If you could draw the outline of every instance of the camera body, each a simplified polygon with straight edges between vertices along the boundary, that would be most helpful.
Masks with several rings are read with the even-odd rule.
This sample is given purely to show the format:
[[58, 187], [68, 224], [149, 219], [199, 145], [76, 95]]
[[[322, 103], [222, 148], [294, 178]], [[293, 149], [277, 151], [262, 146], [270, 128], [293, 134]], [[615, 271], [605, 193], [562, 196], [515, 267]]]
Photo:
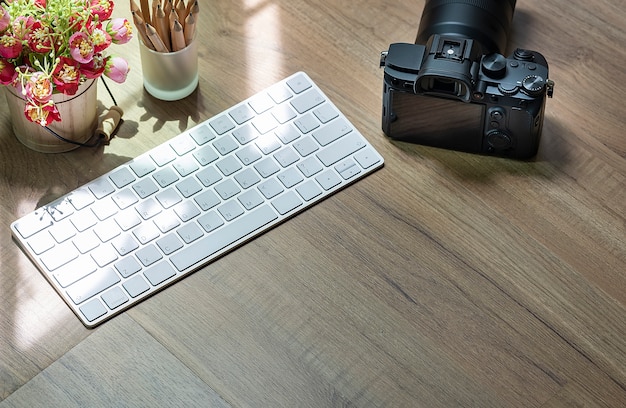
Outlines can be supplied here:
[[[509, 15], [501, 14], [502, 27], [496, 35], [477, 27], [473, 32], [481, 41], [463, 35], [473, 31], [468, 28], [477, 21], [472, 19], [460, 29], [448, 29], [453, 33], [440, 33], [452, 26], [439, 23], [452, 20], [458, 11], [450, 8], [461, 5], [486, 15], [485, 10], [477, 9], [473, 1], [432, 1], [426, 3], [427, 9], [440, 12], [428, 14], [426, 23], [423, 17], [415, 44], [395, 43], [382, 53], [380, 64], [384, 69], [382, 127], [385, 134], [392, 139], [455, 150], [520, 159], [530, 158], [536, 154], [542, 130], [546, 98], [552, 96], [554, 83], [547, 78], [549, 73], [546, 59], [538, 52], [518, 48], [507, 58], [499, 52], [504, 46], [515, 2], [510, 3]], [[425, 44], [417, 44], [425, 36], [429, 37]]]

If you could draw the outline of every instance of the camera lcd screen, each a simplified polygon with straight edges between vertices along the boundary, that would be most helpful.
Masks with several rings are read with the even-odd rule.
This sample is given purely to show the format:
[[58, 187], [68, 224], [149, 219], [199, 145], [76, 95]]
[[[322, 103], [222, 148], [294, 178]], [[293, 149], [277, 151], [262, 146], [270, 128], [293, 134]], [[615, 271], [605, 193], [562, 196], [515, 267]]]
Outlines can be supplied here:
[[430, 96], [423, 96], [405, 92], [398, 92], [390, 89], [392, 100], [390, 106], [392, 110], [391, 133], [395, 139], [410, 142], [418, 138], [420, 144], [432, 145], [474, 152], [481, 149], [483, 136], [484, 105], [461, 102], [461, 101]]

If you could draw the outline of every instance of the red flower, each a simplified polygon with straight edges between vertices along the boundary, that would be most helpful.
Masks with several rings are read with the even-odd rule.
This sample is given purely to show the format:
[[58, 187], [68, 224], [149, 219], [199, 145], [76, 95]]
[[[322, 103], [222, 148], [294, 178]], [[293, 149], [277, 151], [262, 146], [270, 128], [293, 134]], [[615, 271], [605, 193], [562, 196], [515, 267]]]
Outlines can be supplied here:
[[94, 52], [98, 53], [103, 51], [111, 45], [112, 39], [108, 32], [102, 29], [102, 24], [98, 24], [95, 28], [92, 29], [90, 37], [91, 41], [94, 46]]
[[17, 77], [17, 73], [13, 64], [12, 64], [3, 58], [0, 58], [0, 84], [5, 85], [11, 84]]
[[43, 24], [39, 21], [35, 21], [31, 28], [31, 30], [28, 34], [28, 42], [30, 49], [38, 53], [47, 53], [53, 50], [53, 36], [54, 35], [51, 31], [49, 26]]
[[10, 59], [18, 57], [22, 51], [22, 43], [18, 39], [11, 35], [5, 34], [0, 37], [0, 57]]
[[103, 74], [106, 67], [106, 58], [102, 54], [98, 53], [93, 56], [92, 60], [88, 63], [80, 65], [80, 73], [84, 75], [88, 79], [93, 79], [97, 78]]
[[28, 103], [25, 108], [24, 112], [25, 116], [29, 121], [37, 123], [43, 126], [47, 126], [54, 121], [62, 121], [58, 110], [52, 101], [51, 101], [43, 105], [39, 106]]
[[52, 75], [52, 79], [57, 89], [64, 94], [69, 95], [74, 95], [77, 91], [80, 80], [80, 65], [73, 59], [66, 57], [61, 57]]
[[113, 0], [91, 0], [91, 6], [90, 6], [92, 13], [98, 16], [100, 21], [106, 20], [110, 18], [114, 7]]

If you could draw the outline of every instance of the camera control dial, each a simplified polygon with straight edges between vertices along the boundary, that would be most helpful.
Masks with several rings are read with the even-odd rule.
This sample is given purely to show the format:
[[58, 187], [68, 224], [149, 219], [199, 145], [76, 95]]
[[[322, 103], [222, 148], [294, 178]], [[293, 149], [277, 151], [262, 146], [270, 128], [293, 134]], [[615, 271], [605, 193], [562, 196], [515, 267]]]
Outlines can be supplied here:
[[530, 96], [536, 97], [541, 96], [545, 87], [546, 82], [541, 76], [537, 75], [527, 75], [522, 81], [522, 90]]
[[502, 84], [498, 84], [498, 90], [505, 96], [511, 96], [516, 94], [519, 90], [519, 86], [511, 84], [507, 84], [501, 83]]
[[489, 148], [494, 151], [502, 151], [508, 149], [512, 147], [512, 140], [510, 136], [504, 132], [500, 130], [493, 130], [489, 132], [488, 131], [486, 139]]
[[482, 61], [482, 69], [485, 75], [491, 78], [500, 79], [504, 77], [506, 73], [507, 59], [502, 55], [497, 53], [493, 53], [484, 57]]

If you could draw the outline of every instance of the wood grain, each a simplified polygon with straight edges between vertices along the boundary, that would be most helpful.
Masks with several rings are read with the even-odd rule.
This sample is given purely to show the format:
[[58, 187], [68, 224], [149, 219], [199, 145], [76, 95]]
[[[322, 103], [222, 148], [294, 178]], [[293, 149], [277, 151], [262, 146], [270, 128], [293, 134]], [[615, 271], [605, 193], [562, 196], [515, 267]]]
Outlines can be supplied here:
[[[137, 41], [116, 49], [133, 67], [124, 86], [112, 86], [125, 120], [110, 146], [48, 156], [25, 149], [13, 136], [4, 100], [0, 100], [0, 218], [4, 226], [0, 245], [0, 407], [18, 405], [36, 406], [43, 388], [60, 403], [74, 405], [81, 390], [97, 403], [111, 397], [110, 390], [94, 391], [92, 381], [111, 381], [124, 354], [145, 344], [154, 356], [138, 365], [125, 386], [138, 392], [132, 406], [177, 372], [190, 381], [189, 405], [213, 398], [228, 406], [551, 407], [626, 407], [626, 118], [622, 96], [626, 94], [625, 1], [518, 1], [509, 47], [531, 48], [546, 55], [557, 90], [547, 104], [544, 131], [537, 158], [524, 162], [474, 155], [389, 141], [380, 130], [382, 74], [378, 66], [379, 53], [393, 42], [413, 42], [424, 1], [228, 1], [201, 3], [203, 18], [198, 22], [200, 85], [192, 95], [179, 102], [159, 102], [143, 91]], [[201, 270], [94, 331], [85, 330], [10, 238], [9, 222], [71, 190], [298, 70], [306, 71], [382, 154], [386, 167]], [[100, 111], [112, 104], [103, 87], [99, 88]], [[128, 345], [119, 352], [105, 343], [124, 340]], [[68, 379], [77, 380], [71, 392], [61, 392]], [[170, 384], [162, 390], [166, 397], [178, 395]], [[115, 13], [131, 17], [120, 2]]]

